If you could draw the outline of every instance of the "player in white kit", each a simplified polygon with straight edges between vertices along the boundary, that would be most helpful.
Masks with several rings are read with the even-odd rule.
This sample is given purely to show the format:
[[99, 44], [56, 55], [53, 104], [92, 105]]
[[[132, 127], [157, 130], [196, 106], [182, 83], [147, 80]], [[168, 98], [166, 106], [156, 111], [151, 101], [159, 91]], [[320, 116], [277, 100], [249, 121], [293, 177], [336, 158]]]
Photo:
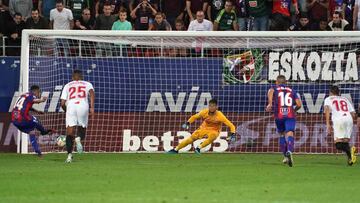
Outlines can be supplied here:
[[[75, 140], [78, 153], [82, 153], [83, 149], [81, 142], [85, 137], [86, 130], [88, 123], [88, 119], [89, 109], [91, 117], [94, 113], [95, 94], [93, 86], [90, 82], [84, 81], [81, 71], [77, 70], [74, 70], [72, 76], [72, 81], [66, 84], [63, 89], [61, 97], [61, 106], [66, 113], [66, 145], [68, 156], [65, 162], [68, 163], [72, 162], [72, 153], [74, 140]], [[76, 128], [77, 126], [77, 133], [78, 137], [75, 138], [75, 134]], [[90, 109], [89, 107], [88, 98], [90, 95]]]
[[[333, 132], [335, 144], [336, 149], [340, 150], [346, 153], [348, 160], [348, 165], [353, 165], [356, 161], [356, 154], [355, 156], [356, 149], [354, 145], [351, 149], [349, 143], [351, 136], [353, 128], [353, 123], [356, 118], [356, 114], [353, 106], [351, 102], [347, 98], [340, 96], [340, 89], [336, 86], [332, 86], [330, 89], [330, 96], [325, 99], [324, 104], [324, 114], [325, 112], [327, 130], [328, 134], [332, 134]], [[330, 121], [330, 113], [331, 114], [332, 128]]]

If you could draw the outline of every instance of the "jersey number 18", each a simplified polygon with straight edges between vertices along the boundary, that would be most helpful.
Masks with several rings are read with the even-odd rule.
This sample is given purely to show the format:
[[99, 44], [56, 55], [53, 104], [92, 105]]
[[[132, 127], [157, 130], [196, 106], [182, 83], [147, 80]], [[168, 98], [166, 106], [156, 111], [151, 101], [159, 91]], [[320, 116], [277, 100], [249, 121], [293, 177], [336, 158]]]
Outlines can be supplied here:
[[339, 111], [347, 112], [348, 110], [347, 102], [343, 100], [337, 101], [339, 100], [333, 100], [333, 105], [335, 105], [336, 110]]

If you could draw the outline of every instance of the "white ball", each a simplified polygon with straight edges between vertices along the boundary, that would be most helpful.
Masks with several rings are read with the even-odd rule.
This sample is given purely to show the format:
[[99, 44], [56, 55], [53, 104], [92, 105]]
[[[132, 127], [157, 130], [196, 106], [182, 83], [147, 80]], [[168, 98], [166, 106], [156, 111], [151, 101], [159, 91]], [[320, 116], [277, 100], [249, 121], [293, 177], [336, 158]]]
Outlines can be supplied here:
[[61, 147], [65, 146], [66, 142], [66, 136], [62, 135], [61, 135], [57, 137], [56, 141], [57, 145]]

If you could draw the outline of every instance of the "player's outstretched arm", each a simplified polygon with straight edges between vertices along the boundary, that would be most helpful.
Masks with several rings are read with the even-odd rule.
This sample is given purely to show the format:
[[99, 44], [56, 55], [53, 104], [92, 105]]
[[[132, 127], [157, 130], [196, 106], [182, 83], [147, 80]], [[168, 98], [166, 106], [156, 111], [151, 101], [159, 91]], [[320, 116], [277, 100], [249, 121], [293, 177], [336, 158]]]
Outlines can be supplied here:
[[61, 107], [66, 113], [66, 100], [62, 99], [61, 100]]
[[93, 89], [91, 89], [90, 91], [89, 89], [90, 101], [90, 115], [93, 116], [94, 116], [95, 110], [94, 111], [95, 107], [95, 93]]
[[44, 114], [44, 112], [38, 110], [32, 107], [30, 110], [31, 111], [32, 111], [39, 114]]
[[236, 132], [235, 134], [236, 129], [235, 125], [222, 114], [220, 118], [221, 118], [222, 123], [223, 123], [230, 128], [230, 135], [228, 135], [228, 137], [226, 139], [231, 142], [235, 142], [236, 140]]
[[271, 112], [272, 111], [273, 97], [274, 89], [272, 88], [270, 88], [267, 95], [268, 99], [268, 106], [267, 104], [266, 110], [267, 112]]
[[296, 99], [295, 101], [296, 105], [294, 110], [295, 112], [299, 110], [301, 108], [302, 104], [300, 99]]
[[330, 115], [331, 111], [329, 106], [325, 105], [324, 108], [325, 117], [326, 121], [327, 134], [330, 135], [331, 135], [331, 130], [330, 119]]
[[33, 103], [38, 104], [46, 101], [47, 99], [47, 97], [42, 97], [39, 99], [35, 99], [34, 98]]
[[195, 120], [200, 119], [205, 112], [204, 110], [202, 111], [201, 111], [198, 113], [190, 117], [186, 123], [182, 124], [182, 128], [187, 129], [185, 130], [189, 129], [190, 124], [194, 122]]
[[68, 97], [68, 84], [66, 84], [63, 89], [61, 94], [60, 101], [61, 99], [60, 105], [62, 109], [66, 112], [67, 108], [66, 107], [66, 101]]
[[350, 113], [352, 117], [354, 122], [358, 121], [357, 120], [357, 115], [355, 111], [351, 112]]

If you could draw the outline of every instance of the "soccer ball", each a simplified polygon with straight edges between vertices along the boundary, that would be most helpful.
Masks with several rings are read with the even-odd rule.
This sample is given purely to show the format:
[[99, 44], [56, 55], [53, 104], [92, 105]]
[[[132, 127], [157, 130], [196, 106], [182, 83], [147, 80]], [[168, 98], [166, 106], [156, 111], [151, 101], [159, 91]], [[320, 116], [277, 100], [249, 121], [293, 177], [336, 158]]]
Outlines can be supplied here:
[[57, 145], [61, 147], [65, 146], [66, 142], [66, 136], [62, 135], [61, 135], [57, 137], [56, 141]]

